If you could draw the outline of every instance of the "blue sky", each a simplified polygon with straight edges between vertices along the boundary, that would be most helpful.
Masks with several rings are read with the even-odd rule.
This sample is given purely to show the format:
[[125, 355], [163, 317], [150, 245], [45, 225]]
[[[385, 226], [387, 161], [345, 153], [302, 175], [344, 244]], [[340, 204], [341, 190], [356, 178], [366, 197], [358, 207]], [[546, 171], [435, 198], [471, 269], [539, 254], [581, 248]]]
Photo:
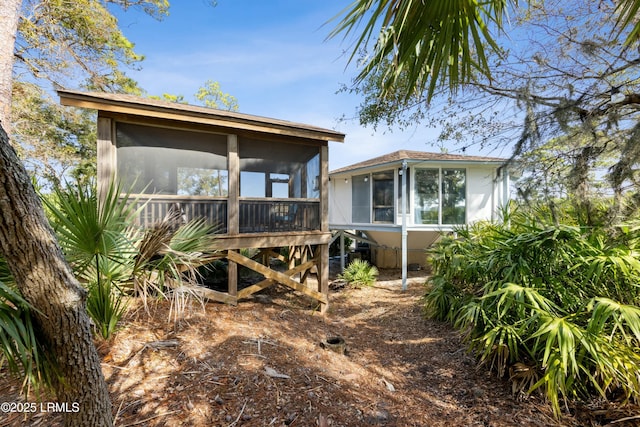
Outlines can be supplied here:
[[135, 45], [136, 52], [145, 56], [141, 70], [128, 72], [145, 90], [154, 95], [167, 93], [184, 96], [189, 103], [196, 103], [192, 95], [208, 80], [219, 81], [222, 90], [238, 98], [239, 112], [310, 124], [335, 129], [346, 134], [345, 144], [330, 142], [330, 170], [400, 149], [431, 151], [438, 149], [428, 144], [434, 137], [434, 131], [419, 127], [407, 130], [365, 129], [357, 121], [339, 122], [341, 116], [353, 117], [359, 100], [356, 96], [337, 92], [343, 84], [348, 84], [355, 73], [354, 67], [346, 67], [351, 45], [342, 39], [325, 40], [334, 24], [324, 24], [350, 4], [350, 0], [309, 1], [305, 0], [218, 0], [215, 8], [206, 0], [173, 0], [171, 4], [170, 15], [160, 22], [137, 12], [118, 13], [121, 29]]

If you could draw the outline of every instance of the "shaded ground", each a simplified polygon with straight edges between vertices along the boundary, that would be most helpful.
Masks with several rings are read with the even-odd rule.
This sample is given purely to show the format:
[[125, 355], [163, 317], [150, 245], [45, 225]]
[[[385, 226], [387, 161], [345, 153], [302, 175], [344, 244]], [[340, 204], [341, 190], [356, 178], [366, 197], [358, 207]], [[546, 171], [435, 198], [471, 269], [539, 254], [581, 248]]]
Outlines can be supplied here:
[[[385, 271], [374, 288], [334, 290], [331, 295], [331, 308], [325, 316], [312, 311], [310, 300], [278, 287], [236, 307], [208, 303], [205, 311], [195, 306], [180, 324], [168, 323], [169, 308], [166, 304], [156, 307], [152, 320], [140, 309], [130, 313], [125, 327], [112, 342], [101, 345], [104, 372], [108, 382], [118, 426], [395, 426], [521, 426], [588, 425], [584, 419], [566, 418], [560, 423], [553, 420], [547, 407], [534, 398], [519, 402], [509, 394], [509, 385], [476, 368], [474, 360], [466, 354], [456, 334], [444, 324], [423, 319], [419, 302], [423, 289], [424, 277], [418, 272], [411, 272], [408, 292], [400, 292], [399, 271]], [[31, 416], [0, 413], [0, 425], [55, 425], [61, 421], [51, 414], [36, 413]], [[346, 354], [340, 354], [321, 345], [329, 337], [342, 337], [346, 344]], [[14, 400], [15, 385], [0, 377], [0, 402]]]

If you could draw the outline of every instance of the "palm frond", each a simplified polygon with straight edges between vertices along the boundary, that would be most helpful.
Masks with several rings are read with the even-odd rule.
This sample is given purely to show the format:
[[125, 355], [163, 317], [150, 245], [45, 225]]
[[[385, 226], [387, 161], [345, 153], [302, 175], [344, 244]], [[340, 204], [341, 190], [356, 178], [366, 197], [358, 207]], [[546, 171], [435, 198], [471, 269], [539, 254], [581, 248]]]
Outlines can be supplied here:
[[362, 82], [370, 75], [377, 73], [383, 75], [383, 94], [391, 90], [399, 90], [406, 99], [426, 91], [429, 101], [438, 87], [448, 86], [451, 91], [455, 91], [459, 84], [469, 81], [474, 72], [491, 75], [486, 57], [485, 46], [497, 52], [499, 48], [494, 40], [489, 27], [500, 32], [507, 5], [512, 2], [505, 0], [493, 0], [481, 3], [476, 0], [450, 1], [439, 0], [426, 2], [419, 0], [356, 0], [332, 20], [340, 20], [328, 36], [332, 38], [341, 34], [347, 39], [357, 28], [361, 35], [356, 38], [349, 62], [353, 61], [359, 52], [373, 50], [365, 60], [363, 68], [355, 81]]

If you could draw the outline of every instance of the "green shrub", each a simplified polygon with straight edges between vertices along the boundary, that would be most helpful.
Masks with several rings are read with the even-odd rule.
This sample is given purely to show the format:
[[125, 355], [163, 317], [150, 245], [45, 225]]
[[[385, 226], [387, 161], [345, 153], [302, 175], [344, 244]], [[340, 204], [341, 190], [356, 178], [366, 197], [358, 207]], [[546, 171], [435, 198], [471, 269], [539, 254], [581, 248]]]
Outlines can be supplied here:
[[374, 266], [370, 265], [366, 260], [358, 259], [354, 259], [345, 269], [343, 273], [337, 276], [338, 278], [346, 281], [350, 285], [354, 287], [359, 288], [366, 286], [371, 286], [376, 282], [378, 274], [378, 269]]
[[187, 283], [197, 285], [199, 277], [197, 268], [214, 260], [217, 256], [210, 250], [217, 229], [201, 219], [196, 219], [177, 227], [168, 220], [143, 231], [134, 224], [139, 210], [117, 184], [112, 182], [104, 196], [99, 202], [95, 184], [90, 182], [81, 184], [71, 184], [55, 189], [53, 194], [43, 198], [50, 221], [66, 257], [78, 278], [88, 289], [93, 319], [102, 335], [110, 335], [125, 309], [119, 293], [120, 289], [141, 297], [146, 308], [149, 295], [171, 301], [174, 319], [180, 317], [190, 298], [200, 299], [198, 293], [183, 285]]
[[560, 414], [561, 400], [588, 399], [596, 395], [604, 399], [622, 396], [628, 401], [638, 402], [640, 395], [640, 379], [636, 371], [640, 363], [640, 307], [639, 285], [640, 281], [640, 228], [629, 225], [611, 228], [556, 224], [539, 212], [511, 213], [503, 224], [485, 223], [459, 229], [456, 236], [446, 236], [428, 253], [433, 269], [424, 301], [427, 315], [452, 323], [464, 332], [469, 346], [478, 356], [479, 363], [487, 366], [501, 376], [509, 375], [515, 387], [527, 392], [543, 391], [556, 413]]

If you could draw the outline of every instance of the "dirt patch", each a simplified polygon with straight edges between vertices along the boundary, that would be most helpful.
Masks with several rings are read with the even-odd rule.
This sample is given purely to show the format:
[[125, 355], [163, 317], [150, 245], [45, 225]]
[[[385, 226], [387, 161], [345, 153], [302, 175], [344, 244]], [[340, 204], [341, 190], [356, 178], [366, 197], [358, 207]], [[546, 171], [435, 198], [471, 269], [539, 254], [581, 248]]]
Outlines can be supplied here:
[[[314, 303], [305, 297], [281, 288], [274, 288], [234, 307], [213, 303], [207, 304], [205, 311], [195, 305], [180, 323], [167, 323], [170, 307], [164, 303], [156, 305], [150, 318], [140, 309], [131, 311], [124, 327], [113, 340], [100, 346], [104, 372], [110, 389], [117, 426], [368, 426], [528, 426], [581, 425], [574, 417], [555, 422], [548, 408], [534, 397], [522, 402], [511, 396], [508, 384], [475, 367], [475, 362], [465, 351], [456, 333], [445, 324], [423, 319], [420, 303], [425, 279], [423, 272], [410, 272], [407, 291], [402, 291], [399, 271], [384, 271], [373, 288], [333, 290], [330, 297], [331, 307], [325, 316], [313, 311]], [[0, 414], [0, 425], [56, 425], [61, 419], [51, 414], [38, 413], [31, 416]], [[11, 400], [16, 386], [3, 376], [0, 380], [0, 401]], [[333, 349], [331, 338], [344, 340], [344, 351]]]

